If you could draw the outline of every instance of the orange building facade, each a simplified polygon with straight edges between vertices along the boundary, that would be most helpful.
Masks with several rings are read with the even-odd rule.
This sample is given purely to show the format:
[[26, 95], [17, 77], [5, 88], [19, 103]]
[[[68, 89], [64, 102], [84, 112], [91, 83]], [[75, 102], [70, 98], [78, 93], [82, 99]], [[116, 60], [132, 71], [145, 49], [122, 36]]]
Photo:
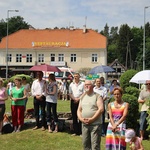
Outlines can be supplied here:
[[7, 64], [6, 59], [6, 55], [7, 53], [8, 67], [9, 73], [18, 70], [27, 70], [31, 67], [37, 64], [46, 64], [55, 65], [60, 67], [65, 66], [72, 68], [76, 71], [82, 68], [92, 68], [98, 65], [107, 65], [107, 52], [106, 45], [107, 41], [105, 36], [102, 35], [91, 29], [46, 29], [42, 30], [28, 29], [24, 29], [16, 32], [8, 36], [8, 48], [6, 51], [6, 41], [7, 37], [2, 38], [0, 45], [0, 72], [1, 76], [5, 76], [6, 64]]

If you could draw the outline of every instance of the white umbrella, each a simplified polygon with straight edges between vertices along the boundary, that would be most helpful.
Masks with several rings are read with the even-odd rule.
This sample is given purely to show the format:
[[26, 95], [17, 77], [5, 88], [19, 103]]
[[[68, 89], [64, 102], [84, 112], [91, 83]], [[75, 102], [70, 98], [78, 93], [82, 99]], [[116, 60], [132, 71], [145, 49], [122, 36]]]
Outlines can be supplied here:
[[141, 71], [137, 73], [133, 76], [129, 82], [138, 83], [136, 84], [146, 83], [147, 80], [150, 80], [150, 70], [144, 70], [142, 71]]

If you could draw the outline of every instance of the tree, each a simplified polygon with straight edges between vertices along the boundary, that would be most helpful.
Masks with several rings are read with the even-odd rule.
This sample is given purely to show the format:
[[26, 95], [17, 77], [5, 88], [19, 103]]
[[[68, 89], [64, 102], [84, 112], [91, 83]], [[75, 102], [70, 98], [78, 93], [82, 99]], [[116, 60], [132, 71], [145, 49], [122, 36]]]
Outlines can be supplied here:
[[[118, 60], [124, 65], [125, 65], [126, 59], [126, 55], [128, 43], [132, 38], [133, 40], [133, 35], [132, 35], [130, 27], [126, 24], [125, 25], [121, 25], [119, 32], [118, 43], [118, 47], [117, 51], [118, 55]], [[128, 67], [130, 65], [132, 65], [128, 63]], [[132, 61], [132, 57], [131, 55], [131, 59]]]
[[109, 63], [113, 62], [117, 57], [118, 59], [118, 55], [117, 51], [118, 45], [117, 46], [118, 42], [118, 27], [112, 27], [110, 31], [110, 33], [108, 39], [108, 46], [107, 50], [108, 58], [107, 56], [108, 60], [108, 64]]
[[0, 22], [0, 38], [2, 38], [7, 35], [7, 31], [6, 33], [7, 29], [7, 21], [10, 21], [8, 22], [9, 24], [9, 33], [8, 34], [14, 33], [15, 32], [21, 29], [29, 29], [29, 27], [30, 25], [23, 20], [25, 19], [19, 16], [15, 17], [12, 17], [8, 19], [10, 20], [6, 20], [6, 22], [2, 19]]
[[0, 22], [0, 42], [3, 36], [4, 37], [6, 34], [6, 24], [4, 20], [2, 19]]

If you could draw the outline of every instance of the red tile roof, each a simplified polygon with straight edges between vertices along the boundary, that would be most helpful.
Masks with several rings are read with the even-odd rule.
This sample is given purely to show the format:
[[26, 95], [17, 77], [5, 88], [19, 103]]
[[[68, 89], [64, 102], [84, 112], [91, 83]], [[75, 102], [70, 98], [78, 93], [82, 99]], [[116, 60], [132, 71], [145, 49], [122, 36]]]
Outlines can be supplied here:
[[[8, 48], [21, 48], [28, 48], [26, 49], [35, 48], [32, 46], [32, 42], [43, 42], [41, 43], [48, 42], [69, 42], [69, 44], [68, 48], [106, 48], [106, 37], [100, 34], [93, 30], [89, 29], [88, 28], [86, 34], [85, 32], [84, 34], [82, 29], [76, 29], [72, 30], [68, 29], [50, 29], [38, 30], [34, 30], [22, 29], [24, 30], [20, 30], [8, 36]], [[0, 48], [5, 48], [6, 46], [6, 37], [4, 37], [0, 43]]]

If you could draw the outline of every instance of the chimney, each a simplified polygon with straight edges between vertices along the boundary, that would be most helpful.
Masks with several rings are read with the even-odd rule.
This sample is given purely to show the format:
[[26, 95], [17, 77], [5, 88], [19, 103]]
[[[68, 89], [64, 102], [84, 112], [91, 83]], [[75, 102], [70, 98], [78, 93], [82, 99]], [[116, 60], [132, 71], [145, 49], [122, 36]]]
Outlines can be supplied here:
[[74, 26], [70, 26], [70, 30], [74, 30]]
[[86, 30], [86, 25], [83, 25], [83, 33], [86, 33], [87, 29]]

